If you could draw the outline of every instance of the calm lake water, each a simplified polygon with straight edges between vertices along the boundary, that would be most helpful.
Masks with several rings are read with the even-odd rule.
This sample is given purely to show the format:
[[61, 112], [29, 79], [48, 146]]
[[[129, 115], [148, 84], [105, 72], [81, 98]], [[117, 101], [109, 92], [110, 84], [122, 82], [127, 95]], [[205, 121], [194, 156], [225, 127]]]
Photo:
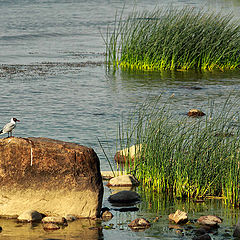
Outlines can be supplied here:
[[[124, 5], [123, 1], [97, 0], [93, 1], [69, 0], [0, 0], [0, 72], [1, 90], [0, 124], [4, 125], [13, 116], [21, 120], [14, 134], [19, 137], [45, 137], [74, 142], [94, 148], [100, 158], [102, 170], [108, 170], [109, 166], [98, 143], [97, 137], [114, 155], [118, 123], [121, 121], [121, 116], [134, 106], [152, 96], [162, 95], [163, 102], [168, 103], [168, 98], [174, 94], [170, 108], [178, 114], [182, 115], [192, 108], [200, 108], [204, 111], [208, 110], [210, 100], [214, 100], [217, 106], [221, 107], [229, 94], [239, 97], [240, 81], [239, 72], [221, 73], [206, 73], [202, 74], [178, 72], [174, 73], [168, 72], [161, 74], [131, 74], [119, 71], [115, 74], [107, 73], [104, 63], [105, 58], [104, 54], [105, 48], [101, 33], [105, 36], [107, 26], [112, 26], [116, 12], [120, 12]], [[143, 201], [138, 212], [124, 213], [114, 211], [115, 218], [109, 222], [114, 224], [114, 230], [103, 230], [104, 239], [142, 239], [143, 237], [165, 239], [180, 238], [168, 229], [166, 217], [176, 207], [175, 203], [168, 203], [164, 209], [152, 210], [145, 206]], [[151, 9], [157, 6], [166, 8], [170, 4], [177, 7], [190, 6], [215, 11], [232, 12], [235, 17], [240, 17], [240, 0], [218, 0], [202, 1], [198, 0], [148, 1], [140, 1], [127, 1], [125, 5], [124, 16], [130, 12], [136, 2], [138, 10]], [[14, 234], [16, 224], [3, 220], [0, 224], [6, 231], [1, 232], [0, 239], [37, 239], [48, 239], [48, 233], [43, 232], [41, 226], [16, 225], [21, 230], [19, 235]], [[160, 214], [163, 220], [145, 233], [133, 233], [127, 227], [126, 221], [142, 214], [146, 214], [153, 218]], [[51, 239], [76, 239], [83, 234], [93, 236], [85, 239], [98, 239], [97, 233], [93, 230], [93, 235], [86, 230], [77, 231], [79, 224], [88, 225], [78, 222], [64, 229], [49, 235]], [[237, 211], [230, 210], [218, 202], [205, 205], [194, 213], [194, 218], [208, 209], [221, 212], [222, 217], [229, 219], [224, 223], [229, 229], [235, 224]], [[107, 188], [105, 198], [109, 194]], [[118, 223], [125, 222], [123, 226]], [[75, 236], [70, 236], [73, 231]], [[108, 205], [105, 199], [104, 205]], [[199, 90], [194, 89], [199, 86]]]

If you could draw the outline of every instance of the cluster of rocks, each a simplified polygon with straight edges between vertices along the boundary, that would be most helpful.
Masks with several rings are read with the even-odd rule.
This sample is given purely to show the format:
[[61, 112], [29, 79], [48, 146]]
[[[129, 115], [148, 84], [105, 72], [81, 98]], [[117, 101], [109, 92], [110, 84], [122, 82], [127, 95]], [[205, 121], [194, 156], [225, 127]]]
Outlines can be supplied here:
[[[183, 211], [178, 210], [174, 213], [169, 214], [169, 221], [174, 223], [177, 225], [170, 225], [169, 228], [174, 229], [176, 229], [175, 230], [177, 234], [182, 236], [184, 235], [183, 230], [192, 230], [193, 240], [210, 240], [212, 239], [210, 235], [211, 234], [215, 235], [216, 233], [217, 235], [217, 230], [220, 226], [218, 225], [221, 224], [223, 220], [219, 217], [214, 215], [208, 215], [199, 217], [197, 220], [190, 220], [187, 213]], [[236, 228], [233, 234], [234, 237], [240, 237], [240, 231], [238, 232], [239, 227], [237, 225]], [[231, 233], [225, 233], [224, 237], [231, 237]]]
[[[107, 184], [108, 187], [118, 187], [118, 191], [113, 193], [108, 197], [108, 201], [114, 206], [131, 206], [135, 204], [140, 202], [140, 195], [134, 191], [128, 190], [124, 190], [123, 191], [124, 187], [129, 187], [131, 190], [131, 188], [139, 185], [139, 183], [135, 177], [129, 174], [127, 175], [122, 175], [115, 177], [111, 178]], [[150, 227], [151, 225], [149, 221], [143, 218], [137, 218], [128, 224], [129, 227], [134, 231], [139, 231], [144, 230]], [[105, 213], [110, 217], [106, 219], [108, 220], [111, 219], [113, 215], [108, 211], [111, 209], [107, 209], [107, 210], [103, 212], [102, 217], [105, 221], [104, 215]], [[105, 172], [102, 172], [102, 175], [105, 176]]]
[[56, 216], [46, 216], [43, 214], [39, 213], [39, 212], [34, 210], [30, 210], [30, 211], [23, 212], [22, 214], [18, 216], [17, 220], [21, 222], [26, 222], [30, 223], [37, 222], [41, 222], [43, 225], [43, 229], [46, 230], [57, 230], [61, 228], [59, 227], [63, 227], [68, 225], [68, 222], [71, 222], [77, 219], [77, 217], [72, 215], [66, 215], [66, 217]]
[[[137, 208], [130, 206], [133, 206], [141, 201], [139, 194], [131, 189], [140, 183], [131, 175], [124, 175], [113, 173], [101, 174], [99, 160], [93, 149], [73, 143], [69, 143], [45, 138], [21, 138], [9, 137], [11, 138], [0, 139], [0, 175], [1, 191], [0, 202], [2, 202], [0, 210], [0, 217], [8, 216], [10, 218], [17, 218], [18, 221], [31, 223], [36, 222], [41, 223], [44, 230], [57, 230], [61, 228], [66, 227], [68, 223], [80, 218], [100, 219], [106, 221], [112, 219], [113, 215], [109, 208], [102, 208], [103, 188], [102, 176], [109, 180], [107, 186], [113, 188], [119, 188], [109, 196], [108, 200], [112, 206], [126, 206], [134, 212]], [[210, 215], [201, 217], [193, 224], [201, 226], [195, 231], [194, 240], [211, 239], [209, 231], [218, 228], [223, 219]], [[115, 161], [123, 162], [127, 159], [134, 161], [142, 156], [142, 145], [138, 145], [116, 152]], [[178, 210], [176, 212], [169, 215], [169, 220], [176, 225], [174, 227], [179, 234], [183, 233], [181, 228], [175, 227], [180, 224], [184, 225], [190, 221], [186, 213]], [[151, 222], [144, 218], [137, 218], [127, 225], [134, 231], [142, 231], [151, 227], [154, 222], [158, 221], [158, 217]], [[240, 237], [240, 224], [238, 223], [234, 232], [234, 237]]]
[[[186, 235], [190, 235], [193, 240], [212, 240], [210, 234], [216, 234], [216, 232], [223, 220], [219, 217], [214, 215], [208, 215], [199, 217], [197, 220], [190, 220], [187, 213], [178, 209], [175, 213], [171, 213], [168, 217], [170, 222], [173, 222], [174, 224], [169, 225], [169, 229], [174, 229], [177, 235], [183, 236], [185, 235], [184, 230], [187, 231]], [[108, 199], [113, 205], [117, 203], [122, 205], [126, 203], [128, 204], [135, 203], [140, 201], [140, 196], [136, 192], [132, 191], [121, 190], [116, 193], [111, 194]], [[137, 180], [133, 176], [129, 175], [124, 175], [113, 178], [108, 182], [107, 186], [133, 186], [138, 184]], [[134, 231], [143, 231], [151, 227], [151, 225], [158, 221], [160, 217], [156, 217], [154, 220], [150, 221], [144, 218], [136, 218], [127, 225]], [[233, 236], [240, 238], [240, 223], [238, 223], [234, 231]], [[108, 216], [107, 221], [113, 217], [109, 209], [104, 213]], [[230, 233], [226, 232], [224, 236], [232, 237]]]

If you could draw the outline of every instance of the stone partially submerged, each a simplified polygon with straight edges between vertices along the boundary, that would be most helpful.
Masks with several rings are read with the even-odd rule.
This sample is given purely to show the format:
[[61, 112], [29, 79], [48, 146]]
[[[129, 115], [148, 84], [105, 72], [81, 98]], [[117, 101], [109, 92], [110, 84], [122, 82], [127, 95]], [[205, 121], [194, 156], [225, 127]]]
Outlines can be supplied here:
[[115, 177], [109, 180], [108, 184], [106, 185], [109, 186], [135, 186], [139, 185], [139, 183], [135, 177], [129, 174], [127, 175], [123, 175]]
[[198, 109], [190, 109], [192, 110], [188, 110], [190, 111], [186, 114], [190, 117], [199, 117], [207, 115], [200, 110]]
[[199, 217], [197, 221], [199, 224], [211, 227], [218, 227], [218, 224], [221, 223], [222, 223], [222, 219], [220, 217], [213, 215], [209, 215], [205, 216], [201, 216], [200, 219]]
[[139, 194], [133, 191], [120, 191], [118, 192], [113, 194], [108, 197], [108, 201], [112, 203], [131, 203], [129, 204], [134, 203], [140, 201], [140, 197]]
[[0, 215], [20, 215], [21, 213], [30, 209], [35, 209], [39, 212], [46, 215], [54, 215], [65, 216], [68, 214], [72, 214], [78, 217], [85, 218], [94, 218], [99, 217], [102, 204], [103, 190], [102, 178], [101, 177], [99, 160], [93, 149], [73, 143], [64, 142], [46, 138], [20, 138], [13, 137], [9, 138], [0, 139], [0, 182], [1, 186], [0, 205]]
[[142, 144], [136, 144], [138, 145], [134, 145], [128, 148], [125, 148], [121, 150], [117, 151], [114, 157], [114, 160], [119, 163], [123, 164], [127, 162], [129, 163], [132, 162], [136, 161], [140, 159], [142, 152], [141, 154], [142, 148]]
[[182, 224], [187, 222], [188, 220], [188, 216], [186, 212], [179, 210], [178, 210], [174, 213], [169, 214], [169, 220], [174, 222], [178, 224]]
[[135, 231], [139, 231], [144, 230], [150, 227], [151, 225], [149, 221], [144, 218], [138, 218], [134, 220], [130, 223], [128, 225], [131, 229]]

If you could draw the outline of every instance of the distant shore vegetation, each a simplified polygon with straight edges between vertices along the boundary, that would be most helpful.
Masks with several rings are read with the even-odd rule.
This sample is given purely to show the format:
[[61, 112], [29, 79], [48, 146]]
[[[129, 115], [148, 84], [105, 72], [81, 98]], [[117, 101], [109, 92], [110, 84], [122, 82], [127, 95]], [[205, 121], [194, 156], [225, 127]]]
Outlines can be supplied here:
[[219, 70], [224, 71], [229, 70], [240, 69], [240, 28], [239, 19], [235, 19], [231, 14], [224, 15], [219, 12], [217, 13], [188, 7], [182, 9], [168, 8], [142, 12], [134, 11], [125, 19], [120, 15], [115, 17], [115, 24], [112, 30], [108, 29], [107, 36], [105, 40], [106, 48], [106, 62], [109, 67], [140, 71], [185, 70], [209, 70], [207, 71]]

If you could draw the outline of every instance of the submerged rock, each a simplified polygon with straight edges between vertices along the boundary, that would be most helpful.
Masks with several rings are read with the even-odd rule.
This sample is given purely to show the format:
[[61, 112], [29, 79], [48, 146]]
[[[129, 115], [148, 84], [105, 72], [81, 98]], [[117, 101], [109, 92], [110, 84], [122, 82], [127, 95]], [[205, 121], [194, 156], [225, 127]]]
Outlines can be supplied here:
[[41, 221], [43, 217], [42, 214], [41, 214], [38, 212], [34, 210], [28, 210], [30, 211], [26, 211], [21, 214], [20, 215], [17, 219], [20, 221], [33, 222]]
[[109, 202], [113, 203], [117, 202], [118, 203], [132, 203], [136, 202], [140, 200], [140, 197], [138, 193], [131, 191], [122, 191], [118, 192], [109, 196], [108, 199]]
[[195, 236], [191, 239], [196, 240], [211, 240], [212, 239], [210, 235], [206, 233], [207, 234], [204, 234], [199, 236]]
[[115, 155], [114, 160], [119, 163], [127, 163], [125, 162], [130, 161], [132, 162], [137, 160], [141, 157], [142, 145], [143, 144], [136, 144], [138, 145], [134, 145], [128, 148], [127, 148], [117, 151]]
[[188, 218], [187, 213], [179, 210], [178, 209], [175, 213], [171, 213], [169, 216], [169, 220], [174, 222], [178, 224], [186, 223], [188, 220]]
[[203, 116], [206, 114], [204, 113], [200, 110], [196, 109], [190, 109], [192, 110], [188, 110], [190, 111], [186, 114], [190, 117], [196, 117]]
[[42, 220], [43, 223], [55, 223], [59, 225], [62, 225], [67, 226], [68, 224], [67, 225], [67, 220], [63, 217], [57, 216], [59, 217], [53, 216], [47, 216], [49, 217], [44, 217]]
[[107, 221], [113, 218], [113, 214], [108, 210], [106, 210], [102, 212], [101, 217], [104, 221]]
[[44, 223], [43, 225], [43, 229], [46, 230], [57, 230], [61, 228], [57, 225], [58, 224], [53, 223]]
[[36, 209], [40, 212], [46, 215], [50, 214], [64, 216], [70, 212], [78, 217], [91, 218], [99, 217], [102, 204], [103, 188], [99, 159], [93, 149], [73, 143], [66, 142], [45, 138], [22, 138], [13, 137], [9, 138], [0, 139], [0, 177], [1, 191], [0, 202], [3, 203], [0, 209], [0, 215], [19, 215], [24, 211], [31, 209]]
[[150, 227], [151, 225], [149, 221], [143, 218], [138, 218], [134, 220], [130, 223], [128, 225], [131, 229], [136, 231], [143, 230], [144, 230]]
[[139, 183], [135, 177], [129, 174], [130, 175], [123, 175], [116, 177], [115, 177], [111, 179], [110, 180], [107, 185], [110, 186], [135, 186], [139, 185]]
[[199, 224], [208, 226], [209, 227], [218, 227], [218, 223], [222, 223], [222, 219], [219, 217], [212, 215], [209, 215], [205, 216], [201, 216], [197, 221]]

